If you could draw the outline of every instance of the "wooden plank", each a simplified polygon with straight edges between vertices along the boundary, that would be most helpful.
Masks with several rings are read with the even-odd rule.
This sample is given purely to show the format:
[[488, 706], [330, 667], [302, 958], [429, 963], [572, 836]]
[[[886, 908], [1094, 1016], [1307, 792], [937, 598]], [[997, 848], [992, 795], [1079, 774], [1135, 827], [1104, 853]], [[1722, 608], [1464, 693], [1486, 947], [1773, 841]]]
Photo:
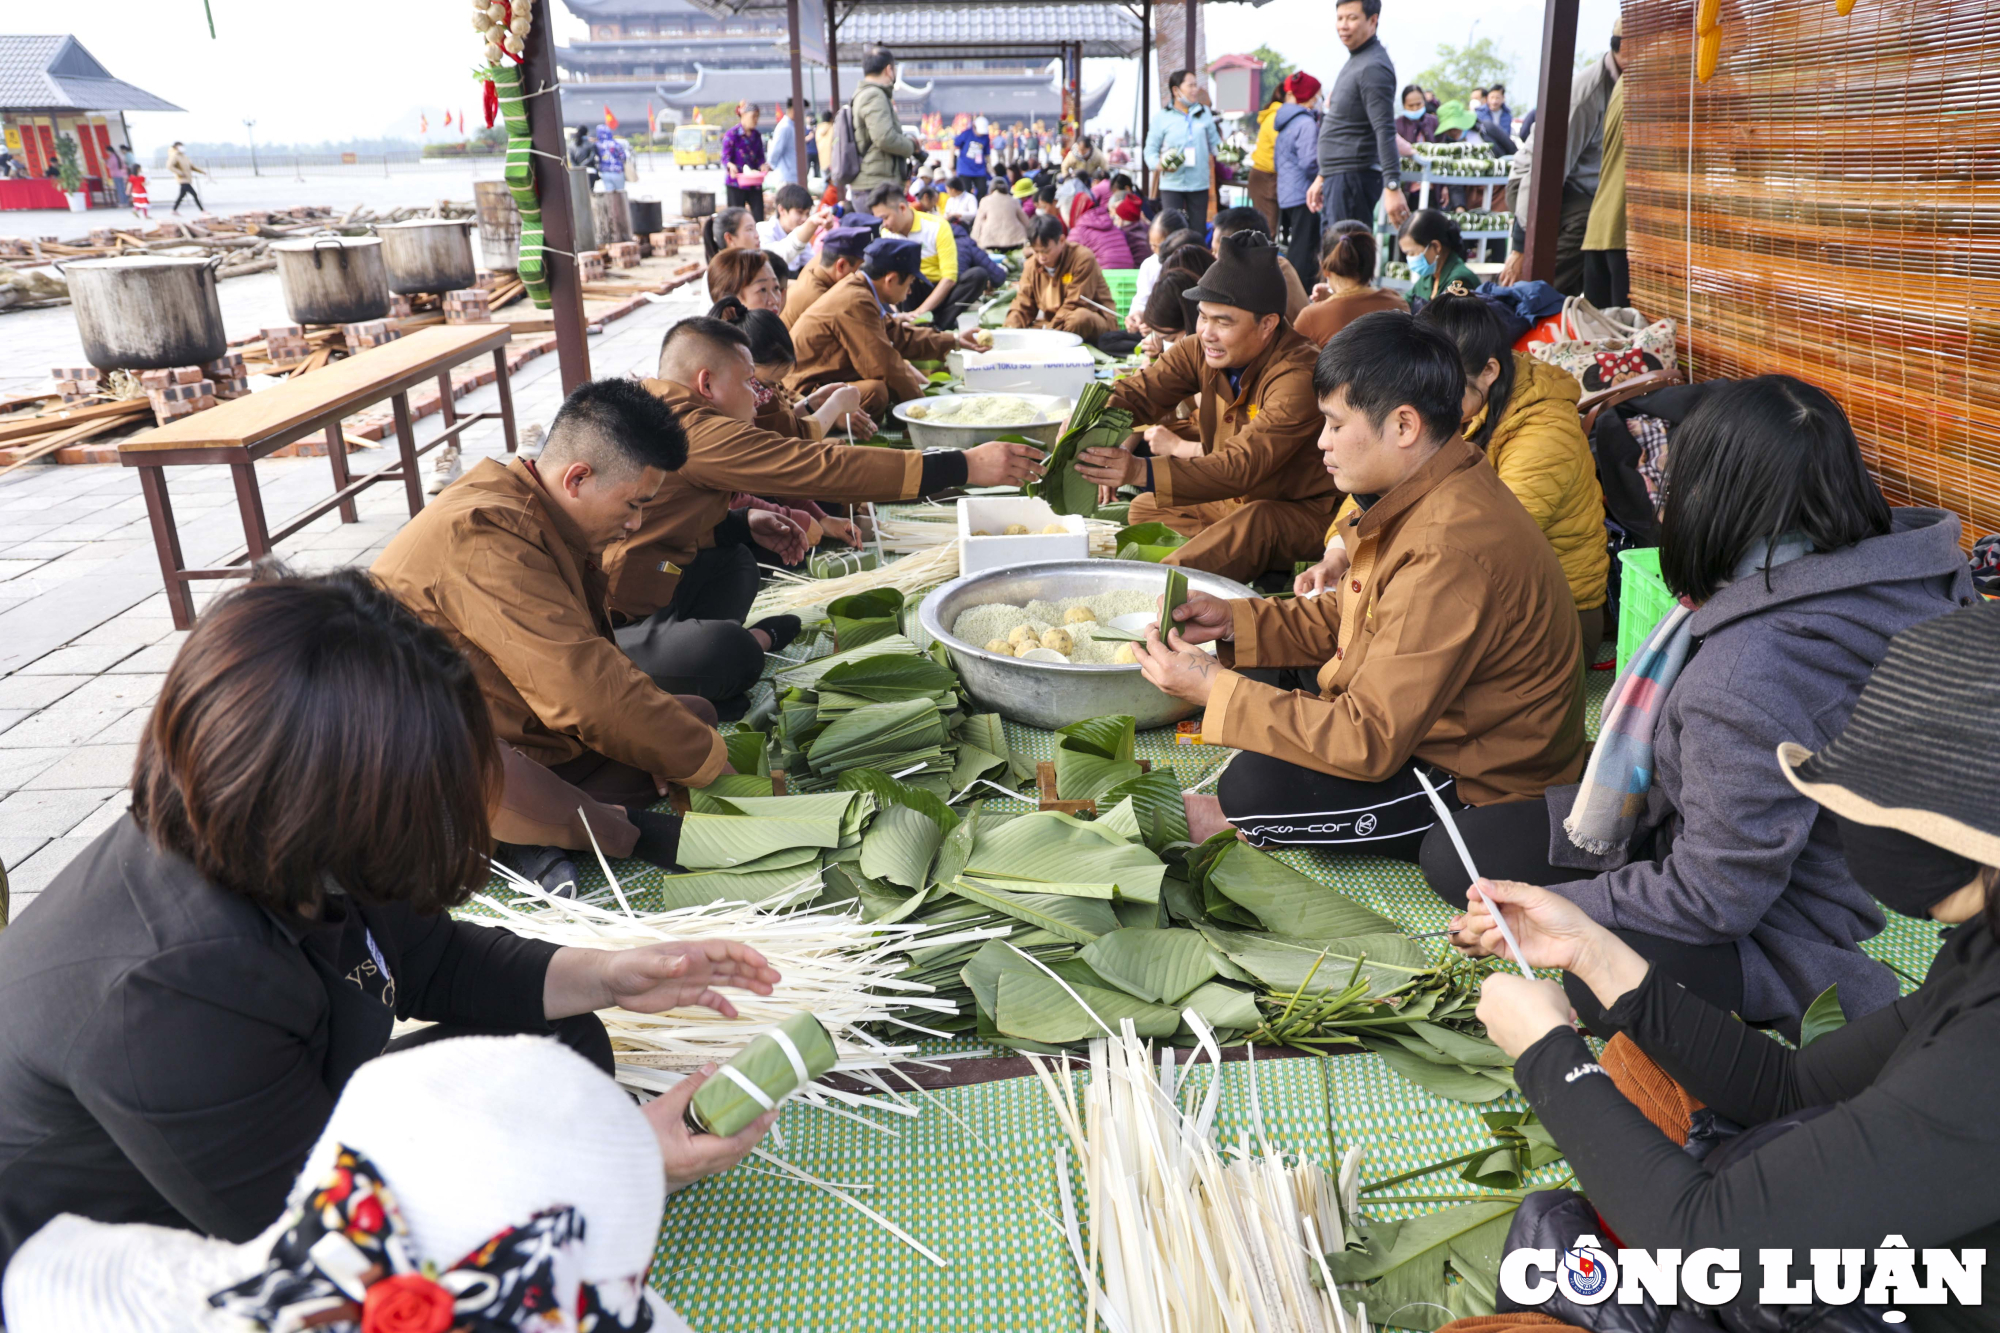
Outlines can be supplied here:
[[0, 476], [4, 476], [16, 468], [50, 454], [70, 445], [79, 443], [127, 424], [121, 418], [109, 417], [85, 421], [46, 439], [22, 451], [8, 464], [0, 467]]
[[428, 327], [391, 343], [350, 356], [316, 372], [143, 433], [121, 445], [121, 453], [212, 448], [248, 448], [301, 431], [331, 413], [344, 414], [374, 404], [394, 392], [397, 385], [413, 382], [505, 345], [512, 331], [503, 324]]
[[122, 418], [150, 410], [148, 400], [142, 398], [63, 409], [52, 413], [0, 423], [0, 443], [30, 438], [55, 430], [65, 429], [68, 424], [104, 418]]

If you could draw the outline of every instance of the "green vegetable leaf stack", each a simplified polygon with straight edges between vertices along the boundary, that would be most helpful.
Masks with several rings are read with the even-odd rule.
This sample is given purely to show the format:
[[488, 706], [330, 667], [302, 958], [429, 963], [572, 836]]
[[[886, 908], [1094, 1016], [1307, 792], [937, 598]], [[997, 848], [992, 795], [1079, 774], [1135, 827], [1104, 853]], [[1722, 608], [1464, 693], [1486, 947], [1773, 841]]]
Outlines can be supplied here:
[[1131, 413], [1109, 406], [1109, 386], [1094, 380], [1082, 389], [1046, 466], [1044, 479], [1030, 487], [1028, 492], [1045, 500], [1057, 514], [1095, 515], [1097, 508], [1097, 485], [1077, 473], [1075, 465], [1079, 449], [1098, 447], [1118, 447], [1132, 429]]

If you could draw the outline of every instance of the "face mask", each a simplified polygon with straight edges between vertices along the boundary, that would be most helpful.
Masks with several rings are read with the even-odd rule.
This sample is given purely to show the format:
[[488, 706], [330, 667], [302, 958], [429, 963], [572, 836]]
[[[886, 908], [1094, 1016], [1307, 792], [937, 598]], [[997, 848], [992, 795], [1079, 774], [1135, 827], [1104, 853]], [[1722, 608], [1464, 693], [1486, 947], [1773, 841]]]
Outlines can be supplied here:
[[1434, 272], [1435, 266], [1434, 262], [1425, 254], [1420, 254], [1407, 257], [1407, 263], [1413, 277], [1417, 279], [1428, 278]]
[[1928, 920], [1930, 908], [1966, 885], [1979, 873], [1980, 864], [1897, 829], [1862, 824], [1836, 814], [1848, 868], [1859, 885], [1889, 908], [1903, 915]]
[[1406, 109], [1400, 111], [1401, 118], [1412, 120], [1421, 120], [1425, 113], [1423, 108], [1413, 109]]

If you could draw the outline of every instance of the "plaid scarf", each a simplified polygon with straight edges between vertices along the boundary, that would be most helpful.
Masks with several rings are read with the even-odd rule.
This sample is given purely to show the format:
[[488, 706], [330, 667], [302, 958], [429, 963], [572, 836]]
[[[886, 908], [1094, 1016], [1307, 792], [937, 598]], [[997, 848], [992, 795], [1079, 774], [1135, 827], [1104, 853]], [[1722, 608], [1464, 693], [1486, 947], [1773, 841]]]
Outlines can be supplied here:
[[[1654, 777], [1654, 733], [1668, 695], [1694, 647], [1690, 623], [1694, 610], [1684, 603], [1677, 605], [1657, 624], [1617, 678], [1604, 704], [1599, 735], [1563, 829], [1575, 847], [1602, 858], [1628, 849]], [[1729, 583], [1811, 553], [1810, 544], [1802, 534], [1792, 532], [1753, 546], [1736, 564]]]

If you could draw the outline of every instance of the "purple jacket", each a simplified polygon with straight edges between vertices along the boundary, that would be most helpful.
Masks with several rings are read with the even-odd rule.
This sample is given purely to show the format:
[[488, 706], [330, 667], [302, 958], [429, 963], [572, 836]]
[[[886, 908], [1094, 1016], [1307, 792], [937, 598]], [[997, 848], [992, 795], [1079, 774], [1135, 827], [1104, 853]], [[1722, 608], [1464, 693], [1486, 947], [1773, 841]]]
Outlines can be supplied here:
[[739, 123], [730, 127], [722, 136], [722, 159], [727, 179], [733, 180], [744, 171], [752, 172], [764, 169], [767, 163], [763, 138], [759, 130], [746, 128]]
[[[1817, 752], [1845, 725], [1861, 688], [1898, 631], [1967, 604], [1975, 597], [1955, 515], [1942, 510], [1898, 508], [1891, 533], [1831, 553], [1807, 555], [1762, 574], [1727, 585], [1690, 617], [1697, 648], [1672, 686], [1654, 733], [1656, 772], [1629, 854], [1594, 859], [1570, 843], [1561, 826], [1577, 794], [1574, 785], [1548, 789], [1551, 864], [1598, 872], [1595, 877], [1551, 886], [1604, 925], [1696, 944], [1735, 943], [1744, 973], [1743, 1019], [1777, 1023], [1794, 1036], [1798, 1017], [1817, 995], [1834, 983], [1850, 1021], [1889, 1004], [1899, 993], [1893, 973], [1857, 947], [1885, 925], [1881, 909], [1848, 873], [1833, 818], [1787, 783], [1774, 757], [1778, 743], [1791, 740]], [[1967, 663], [1967, 670], [1991, 670], [1991, 663]]]
[[[1137, 268], [1124, 234], [1106, 209], [1092, 200], [1089, 207], [1076, 214], [1069, 233], [1070, 239], [1086, 246], [1093, 252], [1102, 270]], [[1079, 195], [1079, 201], [1089, 197]]]
[[1301, 206], [1306, 203], [1311, 183], [1318, 175], [1317, 143], [1320, 131], [1319, 116], [1308, 107], [1297, 104], [1287, 104], [1280, 107], [1273, 121], [1276, 131], [1274, 157], [1278, 204], [1281, 209]]

